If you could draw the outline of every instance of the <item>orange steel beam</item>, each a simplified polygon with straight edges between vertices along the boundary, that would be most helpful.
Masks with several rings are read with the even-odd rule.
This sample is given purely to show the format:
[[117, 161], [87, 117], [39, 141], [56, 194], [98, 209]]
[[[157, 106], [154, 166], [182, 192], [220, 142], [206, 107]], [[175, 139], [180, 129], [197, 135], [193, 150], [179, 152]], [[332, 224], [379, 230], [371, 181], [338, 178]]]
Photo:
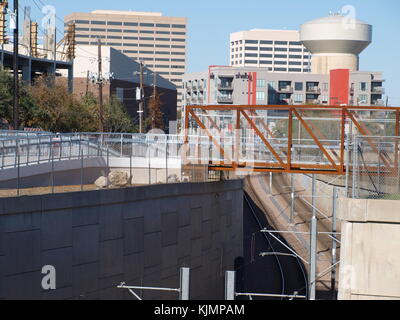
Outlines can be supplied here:
[[255, 130], [256, 133], [261, 139], [274, 156], [278, 162], [279, 162], [282, 167], [285, 167], [285, 164], [272, 146], [267, 140], [264, 136], [251, 119], [246, 113], [245, 111], [240, 111], [249, 123], [251, 127]]
[[[346, 110], [346, 111], [349, 116], [351, 120], [356, 126], [362, 135], [366, 136], [370, 135], [371, 137], [372, 135], [367, 128], [364, 129], [359, 123], [355, 117], [353, 111]], [[370, 138], [366, 138], [366, 139], [369, 144], [387, 166], [390, 167], [392, 161], [388, 162], [386, 158], [381, 154], [380, 153], [376, 146]]]
[[188, 106], [189, 108], [194, 109], [217, 110], [246, 110], [250, 109], [255, 110], [288, 110], [293, 107], [298, 109], [305, 110], [309, 109], [324, 110], [332, 111], [351, 110], [364, 110], [369, 111], [373, 110], [380, 111], [398, 111], [398, 107], [371, 106], [367, 107], [357, 106], [331, 106], [309, 105], [298, 105], [294, 106], [286, 105], [231, 105], [227, 106], [223, 105], [209, 105], [207, 106], [203, 105], [201, 106]]
[[308, 126], [307, 123], [300, 115], [296, 110], [297, 109], [293, 109], [293, 111], [297, 118], [300, 120], [307, 131], [313, 139], [323, 153], [332, 164], [334, 168], [336, 168], [337, 171], [340, 172], [340, 169], [335, 162], [315, 135], [312, 131]]
[[[373, 106], [369, 107], [351, 106], [329, 106], [307, 105], [300, 106], [268, 105], [264, 106], [256, 105], [238, 105], [228, 106], [215, 105], [211, 106], [187, 106], [186, 110], [185, 129], [185, 142], [188, 142], [187, 132], [189, 114], [192, 116], [202, 129], [206, 131], [210, 139], [220, 151], [222, 156], [225, 157], [225, 151], [195, 114], [192, 110], [201, 109], [205, 112], [208, 110], [237, 110], [236, 128], [240, 127], [240, 114], [243, 114], [252, 127], [270, 150], [276, 159], [281, 159], [279, 163], [254, 162], [252, 165], [261, 167], [248, 167], [249, 162], [241, 163], [239, 158], [236, 153], [239, 149], [237, 143], [241, 139], [236, 136], [235, 151], [235, 157], [237, 160], [232, 166], [223, 164], [216, 167], [210, 163], [210, 170], [223, 171], [225, 170], [230, 171], [238, 170], [260, 172], [282, 172], [301, 173], [336, 174], [343, 175], [346, 171], [344, 160], [345, 156], [344, 151], [345, 126], [347, 115], [363, 135], [367, 135], [371, 132], [363, 124], [358, 122], [354, 115], [354, 111], [359, 110], [383, 110], [396, 112], [396, 136], [400, 136], [400, 110], [396, 107], [387, 107]], [[253, 113], [251, 114], [257, 115], [256, 110], [275, 110], [286, 110], [293, 115], [293, 112], [301, 122], [325, 156], [333, 166], [327, 165], [290, 163], [281, 168], [283, 161], [252, 120], [246, 113], [247, 110]], [[307, 123], [302, 117], [300, 110], [337, 110], [341, 112], [341, 137], [340, 162], [340, 166], [338, 166], [313, 132], [318, 130], [312, 125], [313, 130], [311, 130]], [[266, 131], [273, 137], [274, 135], [262, 119], [258, 119]], [[399, 162], [398, 143], [396, 140], [395, 164]], [[366, 139], [376, 153], [379, 153], [374, 143], [370, 139]], [[381, 155], [382, 160], [390, 167], [386, 158]], [[293, 119], [289, 122], [289, 126], [293, 126]], [[288, 154], [291, 155], [291, 148], [289, 148]], [[209, 122], [216, 127], [215, 122]], [[291, 145], [289, 138], [287, 146]], [[338, 157], [334, 151], [335, 156]]]
[[224, 148], [220, 145], [209, 131], [202, 122], [192, 110], [189, 110], [189, 112], [198, 124], [206, 133], [212, 140], [213, 144], [218, 148], [222, 157], [226, 157], [229, 163], [233, 161], [226, 155]]

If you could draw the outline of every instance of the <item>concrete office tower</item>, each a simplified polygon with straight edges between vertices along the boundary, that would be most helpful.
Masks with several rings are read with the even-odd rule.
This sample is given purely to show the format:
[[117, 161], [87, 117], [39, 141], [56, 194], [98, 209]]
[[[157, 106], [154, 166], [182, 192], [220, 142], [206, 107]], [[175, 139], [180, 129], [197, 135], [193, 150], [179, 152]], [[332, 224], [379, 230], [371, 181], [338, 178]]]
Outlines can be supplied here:
[[330, 70], [337, 69], [349, 69], [351, 72], [359, 70], [359, 55], [372, 41], [372, 26], [356, 19], [336, 14], [332, 14], [327, 17], [317, 19], [301, 25], [300, 38], [302, 42], [312, 54], [312, 73], [319, 74], [329, 74]]
[[230, 65], [234, 67], [261, 67], [273, 72], [309, 73], [311, 58], [309, 51], [304, 47], [300, 41], [299, 31], [295, 30], [281, 30], [253, 29], [253, 30], [231, 33], [230, 38]]
[[[97, 10], [90, 13], [75, 13], [65, 16], [64, 20], [66, 24], [72, 22], [76, 22], [76, 45], [82, 45], [97, 46], [99, 37], [102, 41], [102, 44], [114, 48], [137, 62], [142, 60], [147, 68], [175, 84], [178, 89], [178, 106], [180, 105], [182, 80], [186, 67], [186, 50], [187, 28], [187, 19], [180, 17], [165, 17], [161, 13], [147, 12]], [[153, 77], [149, 73], [146, 77]], [[137, 81], [137, 77], [133, 80]]]

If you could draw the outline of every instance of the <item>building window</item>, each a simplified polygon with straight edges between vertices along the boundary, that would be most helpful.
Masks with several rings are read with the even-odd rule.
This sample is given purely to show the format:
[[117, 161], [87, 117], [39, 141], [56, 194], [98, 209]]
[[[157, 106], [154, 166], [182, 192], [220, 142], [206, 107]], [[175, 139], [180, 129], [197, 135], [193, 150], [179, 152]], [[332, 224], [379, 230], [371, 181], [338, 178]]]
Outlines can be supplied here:
[[287, 59], [287, 55], [279, 54], [275, 54], [275, 56], [273, 57], [278, 58], [282, 58]]
[[245, 47], [245, 50], [254, 51], [258, 51], [258, 48], [256, 47]]
[[187, 28], [185, 27], [187, 26], [178, 24], [174, 24], [173, 23], [172, 28]]
[[257, 60], [245, 60], [245, 63], [248, 64], [257, 64], [258, 63]]
[[300, 72], [303, 70], [300, 68], [289, 68], [289, 72]]
[[266, 60], [267, 61], [262, 60], [258, 62], [261, 64], [272, 64], [272, 61]]
[[274, 50], [270, 47], [260, 47], [260, 51], [271, 51]]
[[245, 43], [248, 44], [258, 44], [258, 40], [245, 40]]
[[273, 41], [268, 41], [262, 40], [261, 39], [260, 44], [273, 44]]
[[303, 89], [303, 82], [295, 82], [295, 90], [298, 91], [302, 91]]
[[303, 57], [300, 55], [289, 55], [289, 58], [292, 59], [300, 59]]
[[80, 24], [89, 24], [89, 21], [87, 20], [75, 20], [75, 23]]
[[113, 25], [122, 26], [122, 22], [109, 22], [111, 21], [107, 22], [107, 25]]
[[106, 22], [104, 21], [91, 21], [91, 24], [94, 25], [106, 25]]
[[257, 88], [265, 88], [266, 84], [266, 80], [264, 79], [257, 79]]
[[256, 97], [257, 103], [264, 103], [265, 101], [265, 92], [263, 91], [257, 91], [256, 93]]
[[147, 27], [154, 27], [154, 24], [152, 23], [140, 23], [140, 26]]
[[278, 65], [287, 65], [287, 61], [275, 61], [275, 64]]
[[154, 34], [154, 31], [153, 30], [149, 31], [151, 30], [141, 30], [140, 33], [147, 34]]
[[289, 43], [286, 41], [275, 41], [275, 45], [286, 45]]
[[360, 82], [360, 91], [368, 91], [368, 83], [364, 82]]
[[260, 56], [259, 54], [260, 58], [265, 58], [263, 57], [268, 58], [272, 58], [272, 54], [260, 54]]
[[301, 62], [293, 61], [289, 61], [289, 65], [300, 65], [301, 67], [302, 63]]
[[247, 53], [246, 52], [245, 57], [258, 57], [258, 54], [254, 53]]
[[287, 49], [285, 48], [275, 48], [275, 51], [283, 52], [287, 52]]
[[274, 68], [274, 71], [281, 72], [287, 72], [287, 68]]
[[292, 52], [302, 52], [302, 49], [298, 48], [289, 48], [289, 51]]
[[291, 45], [302, 45], [302, 43], [300, 42], [292, 42], [292, 41], [288, 43]]
[[156, 24], [156, 27], [165, 28], [169, 28], [172, 26], [169, 24]]
[[359, 95], [359, 104], [368, 104], [368, 95], [362, 94], [363, 95]]
[[294, 94], [294, 103], [303, 103], [304, 101], [304, 97], [303, 99], [304, 95], [302, 94]]
[[128, 22], [126, 22], [125, 21], [124, 26], [138, 26], [138, 23]]

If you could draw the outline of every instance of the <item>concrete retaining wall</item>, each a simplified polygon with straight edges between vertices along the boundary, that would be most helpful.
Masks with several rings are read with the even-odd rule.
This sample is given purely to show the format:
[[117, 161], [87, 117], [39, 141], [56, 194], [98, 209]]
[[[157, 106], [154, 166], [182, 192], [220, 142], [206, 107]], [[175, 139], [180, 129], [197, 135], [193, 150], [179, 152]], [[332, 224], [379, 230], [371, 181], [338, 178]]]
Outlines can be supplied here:
[[[225, 181], [216, 183], [161, 185], [145, 187], [15, 198], [0, 199], [0, 299], [133, 299], [132, 295], [127, 291], [115, 288], [123, 281], [131, 285], [179, 287], [179, 267], [191, 267], [191, 299], [224, 299], [224, 270], [233, 270], [235, 258], [243, 256], [243, 194], [241, 181]], [[57, 290], [44, 292], [41, 287], [42, 275], [41, 270], [44, 265], [54, 265], [57, 272]], [[142, 292], [142, 297], [146, 299], [177, 299], [176, 293]]]
[[365, 300], [400, 299], [400, 201], [381, 200], [351, 199], [342, 198], [339, 202], [339, 218], [343, 220], [342, 229], [342, 238], [341, 261], [339, 283], [339, 300]]

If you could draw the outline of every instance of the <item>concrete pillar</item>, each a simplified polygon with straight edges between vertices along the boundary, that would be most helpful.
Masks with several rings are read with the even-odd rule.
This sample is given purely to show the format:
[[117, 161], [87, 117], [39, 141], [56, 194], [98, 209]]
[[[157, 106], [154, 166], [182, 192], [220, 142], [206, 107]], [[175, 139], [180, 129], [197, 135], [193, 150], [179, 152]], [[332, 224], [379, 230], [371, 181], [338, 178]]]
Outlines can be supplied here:
[[71, 65], [68, 69], [68, 89], [69, 93], [73, 94], [73, 65]]
[[29, 59], [23, 59], [22, 62], [22, 78], [26, 83], [31, 84], [32, 78], [32, 65], [30, 57]]

